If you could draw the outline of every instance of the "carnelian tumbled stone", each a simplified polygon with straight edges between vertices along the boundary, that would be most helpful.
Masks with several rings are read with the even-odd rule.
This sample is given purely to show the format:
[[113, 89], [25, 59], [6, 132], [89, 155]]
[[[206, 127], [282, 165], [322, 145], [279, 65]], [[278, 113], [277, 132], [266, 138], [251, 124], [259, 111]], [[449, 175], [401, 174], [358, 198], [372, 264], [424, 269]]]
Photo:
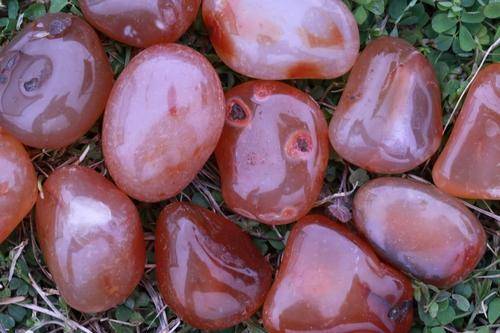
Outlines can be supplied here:
[[253, 315], [262, 304], [271, 284], [272, 274], [271, 267], [249, 238], [237, 225], [210, 211], [200, 207], [183, 203], [173, 203], [165, 208], [161, 214], [157, 223], [155, 247], [157, 274], [160, 290], [167, 304], [185, 321], [197, 328], [211, 330], [227, 328], [247, 319]]
[[292, 222], [305, 215], [312, 207], [320, 192], [329, 154], [327, 125], [321, 110], [310, 96], [286, 84], [274, 81], [252, 81], [239, 85], [226, 93], [226, 123], [215, 153], [221, 176], [222, 194], [228, 207], [241, 215], [270, 224], [282, 224]]
[[359, 34], [357, 25], [353, 16], [345, 4], [338, 0], [303, 0], [299, 1], [281, 0], [266, 1], [258, 0], [204, 0], [203, 5], [203, 18], [208, 30], [210, 39], [219, 57], [230, 67], [237, 72], [253, 78], [275, 80], [303, 78], [320, 79], [334, 78], [343, 75], [352, 67], [359, 50]]
[[216, 72], [206, 58], [188, 47], [176, 44], [155, 45], [143, 51], [133, 59], [120, 76], [112, 90], [105, 112], [103, 128], [103, 150], [106, 164], [116, 184], [131, 196], [141, 201], [154, 202], [166, 199], [176, 194], [189, 184], [213, 152], [221, 133], [224, 122], [224, 97], [222, 87]]
[[92, 28], [84, 20], [72, 15], [59, 13], [46, 15], [25, 27], [0, 53], [0, 125], [26, 145], [41, 148], [59, 148], [69, 145], [85, 134], [93, 125], [103, 112], [113, 81], [111, 68], [98, 37]]
[[0, 243], [2, 243], [29, 212], [32, 208], [36, 200], [37, 194], [37, 178], [30, 157], [21, 143], [13, 137], [0, 128]]
[[263, 312], [264, 325], [268, 333], [287, 332], [383, 332], [405, 333], [409, 331], [412, 321], [412, 289], [410, 281], [403, 275], [379, 260], [370, 246], [343, 226], [320, 215], [311, 215], [303, 218], [294, 226], [290, 234], [279, 271], [265, 302]]
[[492, 64], [480, 71], [469, 91], [466, 99], [448, 142], [433, 168], [433, 179], [436, 185], [447, 193], [463, 198], [500, 200], [500, 64]]
[[467, 276], [475, 267], [484, 253], [486, 244], [485, 233], [480, 223], [470, 211], [456, 199], [442, 192], [433, 186], [399, 178], [379, 178], [369, 182], [360, 189], [355, 196], [353, 214], [356, 227], [373, 246], [378, 254], [398, 268], [427, 283], [444, 288], [454, 285]]
[[195, 19], [201, 0], [97, 0], [80, 0], [79, 4], [86, 19], [95, 27], [113, 39], [137, 47], [143, 48], [155, 44], [176, 41], [189, 27]]
[[140, 280], [143, 273], [145, 262], [145, 246], [144, 237], [138, 212], [131, 200], [101, 175], [88, 168], [71, 166], [59, 169], [52, 173], [43, 185], [43, 195], [38, 200], [36, 207], [36, 222], [38, 238], [46, 263], [61, 294], [70, 306], [82, 312], [98, 312], [107, 310], [124, 301], [134, 289]]
[[424, 56], [404, 40], [391, 37], [383, 37], [371, 42], [360, 55], [352, 70], [338, 106], [330, 124], [330, 139], [334, 148], [342, 158], [367, 170], [380, 173], [401, 173], [412, 169], [425, 161], [438, 149], [442, 135], [440, 93], [438, 83], [432, 66]]

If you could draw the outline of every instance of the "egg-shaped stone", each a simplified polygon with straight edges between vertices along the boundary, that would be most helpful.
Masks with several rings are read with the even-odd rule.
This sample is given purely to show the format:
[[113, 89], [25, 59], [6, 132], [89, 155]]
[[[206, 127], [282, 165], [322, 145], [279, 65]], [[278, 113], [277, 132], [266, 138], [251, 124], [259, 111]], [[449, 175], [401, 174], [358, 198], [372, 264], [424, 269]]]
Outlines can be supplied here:
[[155, 246], [156, 266], [159, 289], [168, 306], [185, 321], [194, 327], [207, 330], [216, 330], [230, 327], [250, 318], [262, 304], [272, 281], [272, 269], [248, 236], [234, 223], [206, 209], [186, 203], [172, 203], [163, 210], [157, 222]]
[[174, 44], [154, 45], [133, 58], [120, 76], [112, 90], [105, 112], [103, 128], [103, 150], [106, 164], [116, 184], [129, 195], [141, 201], [152, 202], [164, 200], [177, 194], [192, 181], [214, 150], [224, 125], [224, 96], [220, 81], [212, 65], [199, 53], [185, 46]]
[[413, 315], [411, 282], [402, 274], [379, 260], [368, 244], [342, 225], [323, 216], [317, 215], [310, 215], [301, 219], [293, 228], [288, 240], [277, 276], [265, 301], [263, 312], [264, 326], [269, 333], [286, 332], [385, 332], [404, 333], [410, 330]]
[[173, 42], [180, 38], [184, 34], [195, 19], [202, 0], [86, 0], [80, 0], [79, 4], [85, 17], [94, 27], [113, 39], [135, 47], [144, 48], [155, 44]]
[[436, 162], [433, 169], [433, 179], [435, 184], [444, 191], [454, 196], [473, 199], [481, 199], [500, 200], [500, 63], [488, 65], [480, 71], [470, 88], [463, 106], [454, 126], [452, 133], [443, 151]]
[[279, 0], [268, 1], [256, 0], [204, 0], [202, 9], [203, 17], [213, 46], [223, 62], [237, 72], [253, 78], [269, 80], [278, 80], [303, 78], [316, 79], [328, 79], [338, 77], [346, 73], [352, 66], [358, 54], [359, 48], [359, 33], [355, 19], [345, 4], [339, 0], [303, 0], [299, 1]]
[[113, 81], [113, 73], [97, 34], [87, 23], [78, 17], [69, 14], [59, 13], [45, 15], [21, 30], [0, 52], [0, 125], [24, 144], [39, 148], [58, 148], [66, 146], [76, 141], [90, 129], [103, 112]]
[[372, 245], [378, 254], [396, 267], [427, 283], [443, 288], [447, 288], [463, 280], [475, 267], [483, 255], [486, 247], [486, 238], [484, 230], [478, 220], [462, 203], [431, 185], [400, 178], [378, 178], [367, 183], [355, 194], [353, 216], [356, 227]]
[[439, 146], [442, 135], [440, 89], [432, 66], [424, 55], [404, 40], [392, 37], [381, 37], [370, 43], [357, 59], [330, 124], [329, 134], [331, 143], [338, 154], [347, 161], [372, 172], [389, 174], [406, 172], [420, 165], [435, 153]]
[[130, 199], [100, 174], [88, 168], [73, 166], [68, 166], [54, 171], [43, 185], [43, 191], [36, 205], [36, 224], [38, 240], [46, 263], [61, 295], [70, 306], [82, 312], [93, 313], [107, 310], [121, 303], [130, 295], [141, 279], [145, 263], [145, 242], [138, 211]]
[[251, 81], [232, 88], [226, 94], [226, 120], [224, 129], [215, 153], [221, 176], [222, 194], [228, 207], [241, 215], [269, 224], [282, 224], [292, 222], [305, 215], [311, 209], [321, 190], [329, 154], [327, 125], [323, 115], [316, 102], [307, 94], [289, 85], [275, 81]]
[[5, 131], [0, 126], [0, 244], [4, 241], [15, 228], [31, 210], [36, 201], [37, 195], [37, 178], [30, 158], [27, 152], [21, 143]]

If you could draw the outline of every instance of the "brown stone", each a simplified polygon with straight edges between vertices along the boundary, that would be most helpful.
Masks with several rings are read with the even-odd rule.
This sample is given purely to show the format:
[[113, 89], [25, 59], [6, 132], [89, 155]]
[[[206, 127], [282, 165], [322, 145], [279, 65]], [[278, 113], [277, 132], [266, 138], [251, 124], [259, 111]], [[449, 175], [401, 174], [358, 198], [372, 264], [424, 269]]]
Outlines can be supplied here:
[[101, 175], [88, 168], [71, 166], [62, 168], [53, 172], [43, 185], [43, 197], [39, 198], [36, 208], [36, 223], [38, 238], [46, 263], [62, 296], [70, 306], [82, 312], [94, 313], [107, 310], [124, 301], [132, 292], [142, 277], [145, 263], [145, 243], [139, 215], [131, 200]]
[[444, 191], [458, 197], [474, 199], [481, 199], [500, 200], [500, 64], [492, 64], [481, 70], [470, 88], [460, 114], [457, 119], [452, 133], [444, 149], [433, 168], [433, 178], [436, 185]]
[[164, 200], [177, 194], [192, 181], [214, 150], [221, 133], [224, 122], [224, 97], [220, 81], [212, 65], [199, 53], [185, 46], [173, 44], [151, 46], [135, 57], [125, 69], [114, 86], [106, 108], [103, 127], [103, 150], [106, 164], [116, 184], [129, 195], [141, 201], [152, 202]]
[[444, 289], [460, 282], [473, 270], [483, 255], [486, 247], [485, 233], [479, 221], [461, 202], [439, 190], [433, 186], [399, 178], [378, 178], [365, 185], [355, 194], [353, 216], [357, 228], [373, 246], [378, 254], [396, 267], [427, 283]]
[[370, 43], [358, 58], [352, 70], [338, 106], [330, 124], [330, 140], [337, 153], [344, 159], [369, 171], [388, 174], [406, 172], [418, 166], [434, 154], [439, 146], [442, 135], [440, 93], [439, 86], [431, 64], [419, 51], [402, 39], [391, 37], [382, 37]]
[[321, 190], [329, 154], [327, 125], [321, 110], [310, 96], [291, 86], [275, 81], [251, 81], [232, 88], [226, 95], [226, 123], [216, 151], [216, 157], [220, 172], [222, 184], [222, 194], [228, 207], [241, 215], [270, 224], [282, 224], [292, 222], [305, 215], [311, 209]]
[[245, 233], [234, 223], [212, 212], [200, 207], [183, 203], [174, 203], [164, 209], [157, 223], [155, 249], [158, 281], [160, 290], [168, 306], [185, 321], [191, 325], [200, 329], [215, 330], [233, 326], [251, 317], [260, 307], [271, 284], [272, 274], [271, 267]]
[[301, 219], [292, 229], [276, 279], [265, 301], [263, 312], [264, 325], [268, 333], [289, 332], [383, 332], [405, 333], [409, 331], [412, 323], [412, 283], [402, 274], [380, 261], [367, 243], [340, 224], [320, 215], [310, 215]]
[[103, 112], [113, 81], [112, 71], [100, 41], [93, 29], [84, 20], [69, 14], [48, 14], [29, 24], [10, 41], [0, 52], [0, 125], [24, 144], [39, 148], [58, 148], [66, 146], [76, 141], [90, 129]]
[[186, 32], [195, 19], [202, 0], [86, 0], [80, 0], [79, 4], [85, 17], [94, 27], [110, 37], [123, 43], [142, 48], [161, 43], [173, 42], [180, 38], [182, 34]]
[[203, 4], [203, 18], [213, 45], [220, 58], [236, 72], [258, 79], [275, 80], [302, 78], [327, 79], [344, 75], [352, 66], [359, 51], [359, 33], [355, 19], [345, 4], [339, 0], [304, 0], [300, 1], [278, 0], [269, 1], [253, 0], [205, 0]]

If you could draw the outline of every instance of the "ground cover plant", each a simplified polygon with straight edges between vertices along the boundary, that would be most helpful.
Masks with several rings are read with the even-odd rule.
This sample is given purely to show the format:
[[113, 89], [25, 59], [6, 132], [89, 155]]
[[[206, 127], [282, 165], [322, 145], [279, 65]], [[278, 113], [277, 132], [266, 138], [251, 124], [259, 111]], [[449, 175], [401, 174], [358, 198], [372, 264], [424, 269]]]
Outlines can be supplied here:
[[[149, 204], [136, 202], [140, 211], [148, 245], [148, 260], [143, 280], [126, 302], [104, 313], [90, 315], [71, 310], [59, 295], [43, 261], [34, 233], [34, 214], [30, 215], [0, 247], [0, 332], [187, 332], [196, 330], [182, 322], [163, 302], [156, 287], [153, 248], [155, 222], [160, 210], [168, 203]], [[371, 40], [382, 35], [400, 36], [416, 47], [433, 63], [441, 86], [443, 103], [443, 122], [446, 126], [445, 140], [449, 135], [463, 98], [463, 93], [482, 63], [500, 62], [500, 11], [500, 1], [496, 0], [344, 0], [355, 16], [360, 29], [362, 48]], [[478, 332], [482, 333], [500, 331], [499, 253], [500, 249], [500, 202], [478, 200], [466, 202], [483, 224], [488, 236], [487, 250], [476, 270], [463, 282], [448, 290], [441, 290], [418, 281], [413, 281], [415, 314], [413, 332]], [[192, 183], [172, 201], [189, 201], [211, 209], [230, 218], [249, 234], [274, 267], [278, 266], [291, 225], [271, 227], [236, 215], [226, 208], [220, 193], [220, 183], [216, 165], [212, 158]], [[332, 152], [322, 192], [315, 209], [349, 224], [352, 196], [357, 188], [374, 176], [359, 168], [346, 164]], [[107, 175], [100, 145], [100, 121], [78, 142], [64, 149], [52, 150], [29, 149], [41, 184], [53, 170], [64, 165], [81, 164]], [[5, 44], [28, 22], [46, 13], [63, 11], [81, 15], [77, 0], [39, 0], [35, 1], [1, 0], [0, 5], [0, 43]], [[195, 23], [179, 42], [198, 50], [210, 60], [219, 74], [225, 90], [248, 79], [224, 66], [210, 45], [202, 20], [199, 16]], [[341, 95], [347, 76], [332, 80], [295, 80], [287, 82], [314, 96], [329, 120]], [[137, 50], [101, 36], [116, 78]], [[264, 333], [258, 313], [250, 320], [224, 332]], [[423, 181], [430, 181], [435, 155], [429, 162], [403, 176]]]

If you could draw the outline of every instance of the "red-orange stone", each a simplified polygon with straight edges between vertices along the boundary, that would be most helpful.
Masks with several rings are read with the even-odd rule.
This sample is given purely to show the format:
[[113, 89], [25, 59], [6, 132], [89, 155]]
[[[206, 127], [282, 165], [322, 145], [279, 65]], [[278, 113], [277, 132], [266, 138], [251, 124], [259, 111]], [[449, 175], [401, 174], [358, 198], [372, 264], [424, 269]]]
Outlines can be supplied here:
[[132, 292], [140, 280], [143, 273], [145, 262], [145, 244], [139, 215], [131, 200], [101, 175], [90, 169], [82, 167], [64, 167], [53, 172], [43, 185], [43, 197], [39, 198], [36, 208], [36, 222], [38, 238], [46, 263], [61, 294], [69, 305], [79, 311], [93, 313], [107, 310], [124, 301]]
[[431, 64], [420, 52], [404, 40], [392, 37], [382, 37], [370, 43], [358, 58], [352, 70], [338, 106], [330, 124], [330, 140], [334, 148], [342, 158], [367, 170], [379, 173], [401, 173], [411, 170], [432, 156], [439, 146], [442, 135], [440, 93], [439, 86]]
[[475, 267], [484, 254], [486, 243], [485, 233], [479, 221], [462, 203], [433, 186], [399, 178], [378, 178], [367, 183], [355, 194], [353, 216], [357, 228], [373, 246], [378, 254], [398, 268], [425, 282], [443, 288], [449, 287], [463, 280]]
[[329, 154], [327, 125], [321, 110], [310, 96], [286, 84], [274, 81], [252, 81], [239, 85], [226, 93], [226, 123], [215, 153], [222, 180], [222, 194], [228, 207], [241, 215], [270, 224], [282, 224], [292, 222], [305, 215], [312, 207], [320, 192]]
[[22, 144], [0, 128], [0, 243], [2, 243], [29, 212], [32, 208], [36, 200], [37, 192], [37, 180], [35, 172], [29, 156]]
[[103, 150], [106, 164], [116, 184], [129, 195], [141, 201], [156, 202], [174, 196], [190, 183], [213, 152], [220, 136], [224, 122], [224, 97], [222, 87], [216, 72], [207, 59], [197, 52], [185, 46], [174, 44], [154, 45], [143, 51], [133, 59], [120, 76], [112, 90], [105, 112], [103, 128]]
[[433, 179], [436, 185], [444, 191], [455, 196], [464, 198], [500, 200], [500, 64], [491, 64], [480, 71], [474, 82], [471, 86], [461, 112], [456, 122], [452, 133], [448, 142], [433, 168]]
[[72, 15], [59, 13], [48, 14], [29, 24], [10, 42], [0, 51], [0, 125], [26, 145], [41, 148], [58, 148], [66, 146], [77, 140], [90, 129], [103, 112], [113, 81], [111, 68], [97, 34], [84, 20]]
[[166, 207], [161, 214], [157, 223], [155, 249], [158, 281], [160, 290], [168, 306], [184, 320], [193, 326], [201, 329], [214, 330], [230, 327], [251, 317], [263, 303], [266, 294], [271, 284], [272, 274], [271, 267], [248, 237], [237, 225], [212, 212], [200, 207], [183, 203], [175, 203]]
[[282, 0], [263, 1], [259, 0], [204, 0], [203, 5], [203, 18], [213, 45], [220, 58], [230, 67], [237, 72], [256, 79], [277, 80], [303, 78], [327, 79], [343, 75], [351, 68], [358, 54], [359, 48], [359, 32], [355, 19], [345, 4], [339, 0], [302, 0], [298, 1]]
[[384, 332], [404, 333], [409, 331], [412, 321], [412, 291], [411, 282], [403, 275], [379, 260], [369, 245], [343, 226], [320, 215], [311, 215], [303, 218], [294, 226], [290, 234], [279, 271], [265, 302], [263, 312], [264, 325], [268, 333], [289, 332]]
[[195, 19], [200, 5], [201, 0], [80, 0], [79, 4], [86, 19], [95, 27], [113, 39], [133, 46], [142, 48], [161, 43], [174, 42], [188, 29]]

